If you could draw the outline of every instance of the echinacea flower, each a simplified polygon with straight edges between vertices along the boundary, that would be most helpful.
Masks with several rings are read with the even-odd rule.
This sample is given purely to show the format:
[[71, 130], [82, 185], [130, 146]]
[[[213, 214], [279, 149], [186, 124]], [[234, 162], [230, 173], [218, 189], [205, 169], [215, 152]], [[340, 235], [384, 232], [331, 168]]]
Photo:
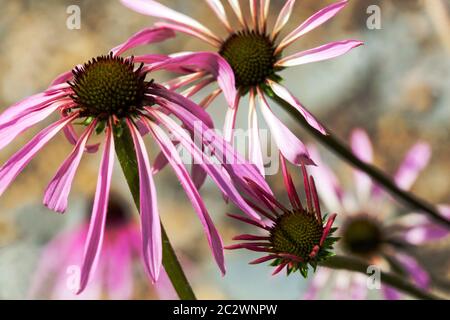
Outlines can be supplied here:
[[303, 276], [307, 277], [309, 265], [316, 269], [319, 262], [332, 255], [333, 244], [338, 240], [331, 235], [337, 230], [332, 226], [337, 214], [333, 214], [328, 217], [322, 214], [313, 176], [309, 176], [304, 165], [302, 165], [303, 180], [306, 197], [306, 206], [303, 205], [297, 192], [291, 176], [287, 168], [285, 159], [280, 155], [284, 182], [291, 207], [287, 207], [280, 203], [274, 196], [269, 194], [252, 181], [248, 182], [253, 190], [254, 200], [248, 200], [252, 207], [263, 216], [270, 220], [264, 224], [239, 215], [230, 214], [231, 217], [258, 227], [263, 230], [263, 234], [243, 234], [232, 239], [245, 242], [227, 247], [225, 249], [246, 249], [254, 251], [268, 254], [249, 263], [258, 264], [270, 261], [275, 268], [273, 275], [277, 274], [286, 268], [288, 275], [298, 270]]
[[[259, 108], [267, 124], [280, 151], [287, 160], [296, 165], [313, 163], [305, 146], [277, 117], [269, 105], [265, 93], [271, 91], [300, 113], [310, 125], [323, 134], [327, 134], [325, 129], [315, 118], [280, 82], [279, 72], [285, 68], [334, 58], [342, 55], [363, 43], [355, 40], [344, 40], [330, 43], [311, 49], [283, 57], [283, 50], [306, 34], [328, 21], [347, 5], [347, 0], [337, 2], [328, 6], [317, 12], [280, 40], [279, 36], [291, 16], [295, 0], [287, 0], [281, 10], [272, 30], [268, 31], [268, 21], [270, 0], [249, 0], [251, 14], [248, 20], [245, 15], [238, 0], [227, 0], [237, 17], [239, 24], [236, 28], [232, 28], [221, 0], [205, 0], [227, 31], [227, 37], [223, 39], [196, 20], [179, 12], [173, 10], [153, 0], [120, 0], [124, 5], [139, 13], [163, 19], [169, 22], [160, 22], [156, 24], [176, 31], [185, 33], [200, 39], [215, 47], [217, 51], [230, 65], [233, 70], [239, 95], [233, 100], [228, 99], [229, 107], [225, 118], [224, 137], [231, 142], [240, 98], [249, 92], [248, 126], [249, 130], [249, 158], [264, 175], [264, 166], [260, 140], [258, 132], [258, 123], [256, 105], [256, 96], [259, 103]], [[192, 84], [203, 77], [204, 73], [199, 72], [197, 76], [193, 75], [189, 78], [184, 78], [173, 84], [172, 89]], [[191, 87], [194, 92], [212, 82], [206, 79]], [[220, 88], [209, 95], [208, 99], [212, 100], [220, 94]], [[200, 56], [205, 53], [196, 53]]]
[[[29, 293], [29, 297], [33, 299], [47, 298], [54, 299], [89, 299], [96, 300], [105, 298], [127, 300], [133, 298], [138, 290], [138, 286], [135, 280], [135, 265], [142, 262], [142, 251], [140, 247], [140, 228], [131, 215], [131, 211], [122, 198], [115, 194], [109, 198], [104, 236], [104, 242], [99, 256], [98, 265], [87, 288], [79, 295], [75, 295], [74, 289], [76, 289], [80, 263], [83, 257], [84, 245], [88, 232], [89, 224], [87, 219], [75, 227], [61, 232], [45, 246], [40, 256]], [[175, 291], [163, 269], [156, 285], [146, 285], [146, 291], [154, 297], [161, 299], [176, 298]]]
[[[318, 167], [311, 168], [311, 172], [322, 182], [318, 187], [318, 191], [325, 205], [328, 210], [339, 210], [340, 214], [337, 220], [341, 240], [337, 249], [344, 253], [360, 258], [387, 271], [398, 272], [403, 276], [409, 277], [418, 286], [426, 290], [429, 284], [429, 277], [413, 254], [415, 246], [425, 242], [444, 237], [449, 234], [447, 230], [434, 224], [427, 218], [422, 215], [409, 213], [399, 215], [392, 198], [388, 197], [369, 177], [360, 171], [354, 170], [354, 191], [343, 189], [337, 178], [329, 167], [321, 161], [320, 156], [314, 148], [310, 146], [311, 153], [317, 161]], [[335, 271], [328, 269], [321, 269], [316, 274], [306, 295], [310, 299], [318, 298], [321, 288], [331, 288], [335, 299], [365, 299], [368, 293], [367, 279], [364, 275], [356, 274], [346, 271]], [[431, 155], [429, 146], [425, 143], [419, 141], [409, 151], [394, 176], [394, 180], [400, 188], [407, 190], [411, 188], [419, 174], [426, 166]], [[369, 138], [366, 132], [360, 129], [352, 131], [351, 140], [351, 146], [354, 153], [363, 160], [369, 163], [373, 161], [373, 149]], [[385, 298], [390, 299], [397, 299], [401, 297], [399, 292], [383, 283], [381, 288]], [[441, 205], [440, 210], [443, 216], [450, 217], [450, 206]]]
[[[270, 192], [268, 185], [255, 167], [247, 162], [213, 130], [212, 120], [203, 109], [183, 96], [171, 91], [151, 80], [146, 79], [152, 71], [164, 69], [179, 72], [189, 72], [182, 64], [171, 63], [171, 58], [152, 54], [125, 58], [118, 56], [125, 51], [140, 45], [160, 41], [174, 36], [174, 32], [167, 28], [143, 29], [124, 43], [112, 49], [109, 54], [98, 57], [59, 76], [47, 90], [15, 104], [0, 115], [0, 150], [6, 146], [21, 133], [55, 113], [59, 113], [61, 118], [43, 130], [16, 153], [0, 168], [0, 196], [38, 152], [57, 134], [62, 130], [75, 147], [59, 169], [45, 191], [44, 204], [50, 209], [63, 213], [67, 207], [69, 193], [78, 166], [85, 151], [95, 152], [99, 145], [88, 145], [88, 141], [94, 131], [105, 136], [103, 156], [101, 162], [80, 280], [80, 292], [84, 289], [101, 250], [104, 234], [107, 206], [114, 161], [114, 139], [125, 132], [130, 132], [136, 153], [139, 175], [140, 213], [143, 253], [146, 270], [155, 282], [158, 278], [162, 257], [161, 230], [153, 174], [143, 137], [149, 134], [162, 151], [166, 162], [170, 163], [201, 221], [215, 258], [222, 272], [225, 272], [222, 242], [197, 189], [181, 160], [175, 146], [169, 138], [169, 133], [190, 153], [202, 170], [208, 174], [227, 198], [232, 201], [253, 219], [259, 219], [258, 214], [242, 199], [241, 190], [247, 186], [246, 179], [254, 180]], [[207, 68], [219, 65], [218, 82], [222, 83], [232, 73], [222, 58], [213, 54], [204, 54], [196, 66]], [[73, 126], [75, 122], [85, 129], [78, 138]], [[233, 93], [234, 87], [225, 91]], [[171, 115], [182, 123], [176, 122]], [[214, 151], [209, 154], [206, 149]]]

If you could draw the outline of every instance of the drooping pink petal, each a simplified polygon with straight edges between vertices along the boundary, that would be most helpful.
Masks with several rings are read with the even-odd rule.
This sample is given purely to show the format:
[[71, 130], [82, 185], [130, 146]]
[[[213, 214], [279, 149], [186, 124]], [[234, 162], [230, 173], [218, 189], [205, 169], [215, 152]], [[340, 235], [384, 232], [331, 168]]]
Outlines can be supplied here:
[[[69, 142], [70, 143], [75, 146], [79, 140], [79, 138], [76, 132], [75, 131], [74, 127], [71, 123], [66, 126], [63, 129], [64, 135], [65, 133], [66, 138]], [[99, 150], [100, 142], [96, 144], [90, 145], [86, 145], [84, 150], [88, 153], [95, 153]]]
[[72, 70], [71, 70], [63, 73], [58, 76], [51, 82], [51, 86], [54, 86], [59, 85], [65, 83], [73, 78], [73, 75]]
[[294, 108], [303, 116], [310, 126], [311, 126], [324, 135], [328, 134], [326, 130], [314, 116], [299, 102], [297, 98], [293, 95], [283, 86], [273, 81], [267, 80], [269, 85], [276, 95], [288, 103]]
[[67, 207], [68, 198], [76, 171], [80, 162], [87, 142], [94, 129], [97, 122], [93, 121], [81, 136], [74, 149], [58, 170], [56, 174], [49, 184], [45, 192], [44, 201], [44, 205], [50, 209], [60, 213], [64, 213]]
[[144, 263], [146, 270], [153, 282], [157, 282], [162, 264], [162, 253], [161, 228], [157, 204], [156, 190], [152, 174], [152, 169], [148, 157], [145, 144], [136, 127], [127, 119], [128, 126], [130, 129], [136, 151], [136, 155], [138, 163], [140, 186], [140, 209], [143, 249]]
[[265, 98], [260, 91], [258, 95], [260, 104], [260, 109], [280, 151], [287, 160], [296, 165], [300, 165], [303, 163], [310, 165], [314, 164], [309, 155], [307, 148], [274, 114], [268, 104]]
[[140, 31], [133, 35], [123, 43], [110, 50], [114, 56], [118, 56], [126, 51], [139, 46], [142, 45], [154, 43], [161, 42], [169, 38], [175, 37], [175, 33], [171, 30], [167, 28], [147, 28]]
[[408, 273], [413, 280], [419, 288], [423, 289], [427, 289], [430, 284], [430, 277], [423, 267], [420, 265], [416, 259], [408, 255], [403, 253], [397, 252], [395, 258]]
[[345, 54], [354, 48], [363, 45], [363, 42], [354, 40], [344, 40], [330, 43], [311, 49], [294, 54], [286, 57], [282, 59], [275, 63], [276, 66], [281, 67], [289, 67], [321, 61], [331, 59]]
[[226, 60], [216, 53], [208, 52], [198, 52], [196, 53], [182, 53], [175, 55], [161, 63], [152, 66], [152, 70], [157, 70], [164, 69], [175, 66], [192, 67], [207, 71], [216, 77], [219, 87], [223, 90], [225, 97], [230, 107], [234, 106], [237, 93], [235, 85], [235, 79], [233, 70], [226, 61]]
[[204, 154], [192, 140], [190, 136], [175, 122], [170, 118], [161, 112], [154, 110], [149, 111], [170, 131], [191, 154], [195, 161], [203, 167], [203, 168], [214, 181], [221, 191], [227, 196], [239, 207], [247, 214], [254, 219], [260, 220], [259, 216], [247, 203], [242, 197], [232, 182], [224, 171], [222, 165], [216, 164], [211, 161], [208, 156]]
[[178, 93], [170, 91], [162, 87], [158, 88], [152, 88], [148, 90], [149, 93], [154, 95], [160, 98], [162, 98], [185, 108], [188, 110], [198, 118], [206, 125], [210, 128], [214, 127], [213, 121], [209, 114], [202, 108], [190, 100]]
[[265, 174], [264, 162], [263, 157], [260, 138], [259, 137], [259, 131], [258, 120], [256, 110], [255, 95], [254, 90], [250, 91], [249, 102], [248, 126], [249, 130], [249, 159], [251, 163], [255, 164], [262, 176], [266, 175]]
[[280, 52], [285, 48], [294, 42], [299, 38], [305, 34], [313, 30], [318, 27], [332, 18], [341, 10], [345, 7], [349, 0], [344, 0], [330, 5], [322, 9], [310, 17], [298, 27], [284, 38], [280, 43], [276, 50], [276, 54]]
[[247, 24], [245, 20], [245, 18], [242, 12], [241, 7], [239, 3], [239, 0], [228, 0], [229, 3], [237, 17], [240, 24], [245, 27]]
[[318, 151], [314, 145], [308, 145], [308, 150], [311, 156], [314, 160], [317, 166], [313, 166], [309, 168], [311, 175], [315, 177], [320, 182], [316, 186], [321, 199], [326, 206], [328, 211], [333, 211], [343, 213], [343, 205], [342, 200], [343, 194], [343, 190], [337, 178], [333, 172], [322, 160]]
[[37, 94], [29, 97], [11, 106], [4, 111], [0, 115], [0, 125], [16, 120], [34, 110], [40, 109], [45, 106], [57, 101], [68, 94], [64, 92], [59, 92], [48, 95], [44, 93]]
[[110, 187], [113, 170], [114, 160], [114, 143], [112, 129], [109, 125], [106, 131], [106, 139], [98, 177], [94, 201], [87, 238], [85, 246], [84, 255], [80, 275], [80, 282], [77, 294], [80, 294], [86, 287], [92, 275], [95, 271], [100, 255], [103, 242]]
[[223, 133], [224, 139], [232, 145], [234, 145], [234, 131], [236, 122], [236, 118], [239, 107], [239, 103], [240, 99], [238, 96], [236, 99], [236, 105], [232, 108], [227, 108], [227, 111], [225, 117]]
[[[372, 163], [373, 159], [373, 150], [372, 145], [370, 139], [368, 135], [364, 130], [360, 129], [356, 129], [352, 131], [350, 139], [352, 152], [361, 160], [367, 163]], [[361, 171], [354, 169], [353, 171], [355, 182], [356, 188], [356, 192], [363, 203], [369, 199], [372, 186], [372, 180], [366, 174]]]
[[221, 2], [221, 0], [206, 0], [207, 3], [228, 31], [231, 32], [233, 31], [228, 20], [225, 10]]
[[151, 64], [160, 62], [165, 60], [169, 57], [167, 55], [157, 54], [144, 54], [146, 55], [142, 55], [134, 56], [134, 62], [139, 63]]
[[218, 159], [237, 184], [245, 189], [247, 185], [246, 178], [254, 181], [264, 190], [268, 193], [272, 194], [272, 190], [254, 165], [245, 160], [236, 150], [213, 130], [209, 128], [201, 121], [186, 109], [174, 104], [169, 103], [161, 104], [179, 118], [188, 129], [198, 137], [203, 139], [203, 144], [213, 150], [215, 158]]
[[273, 29], [272, 35], [272, 39], [275, 39], [284, 27], [288, 21], [292, 13], [293, 7], [295, 3], [295, 0], [286, 0], [285, 4], [279, 14]]
[[419, 142], [412, 147], [408, 152], [405, 157], [402, 163], [396, 173], [394, 179], [396, 184], [401, 188], [406, 190], [410, 189], [416, 180], [421, 171], [427, 166], [431, 157], [431, 149], [428, 143]]
[[181, 158], [178, 153], [175, 147], [165, 133], [156, 125], [150, 122], [149, 123], [150, 129], [161, 150], [163, 151], [179, 179], [181, 184], [192, 204], [202, 224], [208, 240], [209, 245], [212, 251], [216, 261], [222, 273], [225, 274], [225, 268], [223, 250], [223, 244], [218, 232], [213, 223], [206, 208], [202, 199], [182, 162]]
[[216, 48], [220, 48], [220, 42], [199, 31], [188, 26], [167, 22], [156, 22], [154, 26], [168, 28], [176, 32], [180, 32], [191, 36], [199, 39], [207, 43]]
[[186, 15], [171, 9], [155, 1], [151, 0], [121, 0], [122, 4], [133, 10], [142, 14], [164, 19], [170, 21], [188, 28], [196, 32], [204, 35], [220, 43], [220, 39], [218, 37], [202, 24]]
[[38, 152], [66, 125], [75, 119], [79, 115], [75, 112], [72, 116], [61, 119], [40, 132], [29, 142], [9, 159], [0, 169], [0, 194], [1, 196], [8, 187]]
[[61, 102], [56, 102], [47, 106], [43, 107], [39, 109], [31, 110], [21, 116], [3, 124], [0, 124], [0, 151], [4, 148], [18, 136], [25, 131], [36, 124], [44, 120], [54, 112], [60, 107], [68, 103], [66, 100]]

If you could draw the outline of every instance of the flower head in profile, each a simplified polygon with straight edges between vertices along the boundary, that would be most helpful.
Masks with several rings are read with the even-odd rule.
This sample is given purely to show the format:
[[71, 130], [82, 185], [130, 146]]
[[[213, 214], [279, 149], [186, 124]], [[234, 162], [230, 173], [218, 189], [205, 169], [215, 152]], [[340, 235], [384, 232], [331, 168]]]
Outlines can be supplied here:
[[[254, 201], [249, 200], [253, 208], [263, 216], [270, 220], [264, 224], [238, 215], [230, 214], [230, 216], [236, 219], [258, 227], [263, 230], [263, 235], [244, 234], [236, 237], [232, 240], [245, 241], [242, 243], [225, 247], [229, 249], [245, 249], [268, 254], [263, 257], [251, 262], [251, 264], [257, 264], [272, 261], [272, 266], [276, 267], [272, 275], [279, 274], [285, 267], [288, 274], [298, 271], [307, 278], [309, 265], [316, 269], [319, 262], [332, 255], [333, 244], [338, 240], [331, 235], [337, 230], [332, 226], [337, 214], [333, 214], [328, 217], [322, 214], [313, 177], [309, 176], [304, 165], [302, 165], [303, 180], [306, 197], [306, 206], [303, 205], [297, 192], [291, 176], [287, 168], [285, 159], [280, 156], [285, 187], [292, 207], [286, 207], [256, 184], [250, 181], [249, 183], [254, 192]], [[255, 202], [260, 203], [262, 207], [258, 206]]]
[[[427, 218], [420, 214], [407, 213], [403, 215], [397, 215], [399, 209], [395, 207], [395, 203], [366, 175], [358, 170], [354, 170], [354, 190], [344, 189], [331, 169], [323, 163], [318, 152], [311, 145], [310, 150], [319, 166], [311, 168], [311, 172], [322, 182], [318, 187], [318, 192], [328, 210], [339, 210], [340, 214], [337, 220], [339, 227], [338, 235], [341, 239], [337, 248], [342, 253], [366, 260], [370, 264], [378, 266], [387, 271], [396, 272], [408, 277], [419, 287], [426, 289], [429, 285], [429, 276], [413, 254], [415, 247], [425, 242], [444, 237], [449, 235], [448, 230], [434, 224]], [[366, 299], [368, 292], [365, 276], [342, 270], [338, 271], [327, 269], [322, 269], [317, 272], [307, 293], [307, 298], [312, 299], [317, 298], [324, 287], [331, 288], [335, 299]], [[429, 161], [431, 153], [428, 144], [419, 141], [409, 150], [394, 176], [394, 180], [399, 187], [406, 190], [411, 188], [419, 174], [426, 166]], [[371, 163], [373, 159], [373, 150], [371, 142], [366, 132], [360, 129], [352, 131], [351, 140], [351, 146], [354, 154], [366, 162]], [[382, 291], [385, 298], [390, 299], [397, 299], [401, 297], [399, 292], [382, 283]], [[450, 206], [441, 204], [440, 209], [443, 216], [450, 217]]]
[[[30, 298], [71, 299], [100, 299], [104, 298], [113, 299], [132, 299], [137, 291], [135, 280], [134, 266], [142, 261], [142, 251], [140, 247], [140, 232], [138, 224], [134, 221], [131, 209], [119, 195], [114, 193], [110, 198], [108, 205], [103, 244], [98, 262], [98, 266], [93, 274], [90, 282], [84, 291], [79, 295], [75, 295], [77, 282], [70, 279], [79, 275], [79, 266], [83, 258], [85, 243], [89, 228], [89, 220], [85, 219], [82, 223], [73, 228], [61, 232], [45, 246], [41, 254], [29, 293]], [[177, 298], [174, 289], [163, 269], [156, 285], [148, 286], [148, 292], [161, 299], [168, 298]], [[90, 210], [86, 213], [90, 215]]]
[[[227, 0], [238, 19], [238, 27], [232, 27], [221, 0], [203, 0], [216, 15], [227, 31], [227, 36], [222, 38], [194, 19], [171, 9], [153, 0], [121, 0], [124, 5], [140, 13], [167, 20], [156, 24], [198, 38], [213, 46], [218, 53], [228, 62], [233, 71], [238, 92], [236, 99], [227, 99], [229, 106], [225, 120], [224, 135], [231, 142], [240, 98], [249, 92], [248, 126], [250, 134], [249, 157], [263, 175], [264, 166], [258, 126], [257, 105], [262, 114], [280, 151], [287, 160], [296, 165], [313, 163], [305, 146], [277, 117], [269, 105], [267, 95], [275, 94], [300, 113], [310, 125], [323, 134], [327, 134], [325, 129], [305, 107], [282, 85], [279, 72], [286, 68], [334, 58], [342, 55], [363, 43], [355, 40], [344, 40], [330, 43], [283, 57], [285, 49], [306, 34], [320, 26], [332, 18], [347, 5], [347, 0], [337, 2], [324, 8], [313, 15], [284, 37], [279, 37], [293, 11], [295, 0], [286, 0], [272, 29], [268, 28], [270, 0], [249, 0], [250, 14], [248, 18], [238, 0]], [[190, 91], [195, 91], [212, 83], [208, 77], [194, 85], [194, 82], [205, 77], [204, 71], [190, 77], [181, 79], [173, 84], [172, 89], [192, 85]], [[215, 99], [221, 92], [220, 88], [206, 97], [209, 102]], [[201, 59], [204, 53], [187, 54]], [[177, 58], [185, 61], [186, 56]]]
[[[252, 179], [269, 191], [269, 187], [256, 169], [239, 155], [213, 129], [213, 121], [202, 108], [186, 98], [149, 79], [153, 70], [168, 70], [183, 73], [189, 72], [183, 65], [165, 56], [154, 54], [131, 57], [120, 57], [123, 52], [140, 45], [160, 41], [175, 36], [172, 30], [163, 27], [143, 30], [134, 35], [124, 43], [112, 49], [110, 53], [93, 59], [59, 76], [47, 90], [13, 105], [0, 115], [0, 149], [4, 148], [23, 132], [54, 114], [60, 115], [60, 119], [41, 131], [7, 161], [0, 169], [0, 196], [18, 175], [44, 146], [61, 131], [65, 133], [69, 141], [74, 144], [74, 149], [60, 167], [46, 189], [44, 203], [48, 208], [62, 213], [66, 210], [72, 182], [84, 152], [95, 152], [99, 146], [87, 144], [94, 132], [104, 137], [104, 147], [81, 272], [80, 291], [84, 290], [103, 244], [108, 200], [114, 162], [115, 137], [128, 133], [134, 146], [139, 174], [140, 214], [142, 237], [142, 248], [146, 270], [154, 281], [158, 279], [162, 258], [161, 233], [156, 191], [153, 175], [157, 168], [169, 162], [178, 177], [202, 224], [215, 258], [222, 272], [225, 272], [222, 242], [196, 186], [183, 163], [173, 141], [168, 136], [174, 137], [179, 144], [187, 149], [206, 175], [210, 176], [225, 196], [241, 208], [253, 219], [259, 219], [258, 215], [242, 198], [240, 189], [247, 186], [246, 179]], [[212, 65], [219, 66], [218, 82], [222, 83], [231, 73], [223, 59], [215, 54], [206, 55], [195, 67], [208, 69]], [[150, 136], [160, 148], [163, 156], [158, 158], [154, 166], [150, 164], [144, 141], [144, 136]], [[76, 132], [74, 123], [84, 130], [79, 137]], [[211, 154], [204, 152], [208, 148], [215, 151]], [[200, 137], [201, 141], [194, 141], [192, 137]], [[234, 88], [228, 88], [229, 92], [233, 92]]]

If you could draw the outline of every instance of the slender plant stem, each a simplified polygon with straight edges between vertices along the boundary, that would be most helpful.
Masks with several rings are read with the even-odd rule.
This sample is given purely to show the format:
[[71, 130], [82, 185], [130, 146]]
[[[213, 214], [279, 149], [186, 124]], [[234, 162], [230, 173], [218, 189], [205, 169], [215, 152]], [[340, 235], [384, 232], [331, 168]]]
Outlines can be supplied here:
[[[420, 299], [429, 300], [438, 300], [442, 299], [415, 286], [408, 281], [401, 277], [392, 273], [381, 272], [380, 276], [380, 280], [384, 283], [399, 290], [412, 296]], [[367, 271], [370, 265], [365, 262], [358, 259], [342, 256], [334, 256], [319, 264], [322, 266], [333, 269], [353, 271], [368, 275]]]
[[[123, 132], [120, 137], [115, 136], [115, 146], [117, 155], [130, 190], [133, 196], [136, 207], [139, 209], [140, 205], [139, 180], [137, 161], [135, 150], [131, 135], [128, 128], [124, 128]], [[180, 299], [185, 300], [195, 300], [196, 298], [194, 293], [187, 279], [172, 247], [166, 232], [162, 224], [161, 224], [163, 255], [163, 265], [172, 283], [172, 284]]]
[[359, 159], [352, 152], [348, 147], [326, 128], [330, 135], [323, 135], [314, 128], [309, 125], [302, 115], [289, 104], [279, 97], [269, 88], [264, 88], [268, 95], [287, 112], [303, 127], [317, 140], [343, 159], [353, 166], [364, 172], [391, 194], [406, 205], [427, 214], [437, 222], [450, 227], [450, 221], [439, 214], [435, 206], [413, 194], [401, 189], [384, 173], [376, 167]]

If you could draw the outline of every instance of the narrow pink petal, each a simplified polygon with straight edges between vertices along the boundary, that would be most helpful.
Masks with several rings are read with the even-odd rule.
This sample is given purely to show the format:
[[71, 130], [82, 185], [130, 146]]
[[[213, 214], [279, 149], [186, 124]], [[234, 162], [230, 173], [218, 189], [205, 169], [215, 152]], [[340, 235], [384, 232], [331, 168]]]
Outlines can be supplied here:
[[341, 10], [345, 7], [349, 0], [344, 0], [330, 5], [322, 9], [314, 14], [293, 31], [282, 40], [278, 47], [276, 51], [278, 53], [302, 36], [318, 27], [332, 18]]
[[207, 28], [202, 24], [186, 15], [171, 9], [155, 1], [151, 0], [121, 0], [122, 4], [135, 11], [142, 14], [164, 19], [175, 23], [180, 24], [202, 34], [206, 35], [212, 39], [220, 42], [220, 39], [215, 35]]
[[310, 158], [307, 148], [273, 113], [266, 100], [263, 93], [259, 92], [260, 109], [280, 151], [287, 160], [296, 165], [300, 165], [303, 163], [311, 165], [315, 163]]
[[173, 120], [164, 114], [158, 111], [152, 111], [153, 116], [159, 120], [162, 124], [166, 126], [169, 130], [191, 154], [195, 162], [201, 165], [203, 168], [214, 181], [221, 191], [226, 195], [239, 207], [247, 214], [254, 219], [260, 220], [259, 216], [248, 204], [242, 197], [232, 182], [224, 171], [222, 166], [213, 163], [208, 156], [204, 154], [192, 140], [190, 136]]
[[320, 245], [321, 247], [328, 236], [330, 232], [335, 219], [336, 219], [337, 215], [338, 214], [333, 214], [328, 217], [327, 223], [323, 231], [323, 233], [320, 241]]
[[231, 176], [234, 182], [245, 189], [248, 185], [247, 180], [249, 179], [254, 181], [264, 190], [268, 193], [272, 194], [272, 190], [265, 179], [258, 171], [255, 166], [246, 161], [236, 150], [213, 130], [209, 128], [201, 121], [186, 109], [171, 103], [161, 104], [179, 118], [188, 129], [193, 133], [203, 138], [203, 144], [215, 152], [214, 156], [223, 166]]
[[151, 64], [160, 62], [165, 60], [169, 57], [167, 55], [157, 54], [144, 54], [146, 55], [142, 55], [134, 56], [134, 62], [138, 63]]
[[203, 71], [199, 71], [201, 72], [190, 73], [190, 74], [180, 76], [165, 82], [164, 86], [169, 90], [176, 90], [185, 86], [189, 85], [202, 78], [207, 74]]
[[316, 186], [321, 199], [326, 206], [329, 212], [330, 211], [342, 212], [342, 203], [341, 199], [343, 195], [343, 190], [337, 178], [333, 172], [322, 160], [318, 151], [314, 145], [308, 145], [308, 150], [311, 156], [314, 160], [317, 165], [309, 168], [311, 175], [315, 176], [318, 181], [321, 181]]
[[112, 49], [111, 50], [114, 56], [118, 56], [126, 51], [131, 49], [142, 45], [160, 42], [170, 38], [175, 37], [175, 33], [171, 30], [167, 28], [147, 28], [142, 30], [131, 36], [128, 40]]
[[201, 165], [193, 163], [192, 166], [191, 173], [192, 179], [196, 188], [199, 189], [203, 186], [206, 180], [207, 176], [207, 172], [203, 169]]
[[254, 30], [258, 30], [259, 23], [259, 19], [258, 4], [259, 0], [249, 0], [250, 14], [251, 12], [252, 27]]
[[265, 256], [254, 260], [248, 263], [253, 265], [262, 263], [275, 259], [279, 258], [278, 257], [277, 255], [268, 255], [270, 256]]
[[229, 3], [237, 17], [239, 22], [242, 25], [240, 26], [245, 26], [247, 25], [241, 9], [241, 7], [239, 3], [239, 0], [228, 0]]
[[153, 135], [159, 146], [166, 156], [179, 179], [182, 186], [190, 200], [203, 226], [205, 232], [207, 236], [208, 242], [217, 263], [222, 273], [225, 274], [225, 267], [222, 241], [217, 230], [212, 221], [201, 197], [196, 187], [190, 177], [186, 169], [182, 164], [182, 160], [175, 147], [162, 129], [149, 121], [149, 125]]
[[431, 157], [431, 149], [429, 145], [430, 144], [419, 142], [412, 147], [408, 152], [399, 168], [396, 173], [394, 178], [397, 185], [401, 188], [406, 190], [410, 189], [416, 180], [421, 171], [427, 166]]
[[272, 39], [275, 39], [284, 27], [288, 21], [292, 13], [293, 7], [295, 3], [295, 0], [286, 0], [285, 4], [279, 14], [272, 32]]
[[223, 24], [226, 27], [227, 31], [232, 32], [233, 30], [231, 27], [229, 22], [224, 8], [221, 2], [221, 0], [206, 0], [207, 3], [214, 12], [219, 19]]
[[57, 212], [64, 213], [67, 207], [68, 199], [74, 177], [82, 157], [86, 144], [96, 125], [96, 121], [94, 121], [85, 131], [80, 138], [74, 149], [58, 170], [56, 174], [49, 184], [45, 192], [44, 201], [44, 205], [48, 207], [48, 208]]
[[56, 77], [51, 83], [51, 86], [60, 85], [58, 84], [63, 84], [72, 79], [73, 78], [73, 74], [71, 69], [70, 71], [65, 72]]
[[363, 45], [363, 42], [354, 40], [344, 40], [330, 43], [311, 49], [294, 54], [284, 58], [274, 64], [280, 67], [288, 67], [295, 66], [331, 59], [342, 55], [347, 53], [352, 49], [357, 47]]
[[186, 67], [186, 66], [198, 68], [207, 71], [217, 78], [218, 84], [223, 91], [226, 99], [230, 107], [234, 107], [237, 94], [235, 83], [234, 72], [226, 61], [226, 60], [216, 53], [208, 52], [199, 52], [197, 53], [183, 53], [173, 56], [169, 59], [152, 67], [152, 70], [156, 70], [165, 69], [171, 66], [181, 66]]
[[260, 15], [259, 24], [259, 28], [260, 32], [266, 32], [267, 24], [267, 20], [269, 13], [270, 4], [270, 0], [259, 0], [259, 17]]
[[[162, 151], [156, 157], [153, 164], [152, 171], [153, 175], [155, 175], [164, 169], [168, 163], [168, 160]], [[179, 143], [179, 141], [173, 141], [173, 143], [176, 147]], [[147, 128], [148, 131], [148, 126], [145, 124]]]
[[280, 156], [279, 156], [282, 169], [283, 178], [285, 187], [287, 191], [291, 204], [293, 208], [298, 209], [302, 208], [301, 202], [298, 195], [297, 191], [293, 182], [292, 177], [289, 171], [288, 170], [285, 158], [280, 154]]
[[419, 287], [422, 289], [427, 289], [430, 284], [430, 277], [423, 267], [419, 263], [415, 258], [409, 255], [403, 253], [397, 252], [395, 258], [405, 269], [417, 285]]
[[59, 92], [52, 94], [48, 95], [44, 93], [37, 94], [29, 97], [11, 106], [5, 110], [0, 114], [0, 126], [1, 126], [8, 122], [16, 120], [32, 111], [39, 109], [45, 106], [57, 101], [62, 98], [68, 95], [64, 92]]
[[76, 113], [71, 116], [61, 119], [40, 132], [29, 142], [9, 159], [0, 169], [0, 194], [1, 196], [8, 187], [32, 159], [62, 128], [75, 119], [79, 115]]
[[[373, 159], [373, 150], [372, 145], [370, 139], [368, 135], [364, 130], [360, 129], [356, 129], [352, 131], [350, 141], [351, 139], [351, 148], [354, 154], [361, 160], [368, 163], [372, 163]], [[353, 170], [354, 178], [355, 179], [356, 191], [361, 201], [366, 201], [369, 199], [372, 186], [372, 182], [369, 176], [362, 172], [358, 170]]]
[[239, 97], [236, 97], [236, 105], [232, 108], [228, 107], [227, 110], [225, 117], [223, 133], [224, 139], [232, 145], [234, 145], [234, 131], [236, 122], [236, 118], [239, 107], [239, 103], [240, 99]]
[[218, 40], [214, 39], [203, 33], [191, 28], [191, 27], [173, 23], [165, 22], [156, 22], [154, 26], [168, 28], [176, 32], [180, 32], [194, 37], [199, 39], [207, 43], [216, 48], [220, 48], [220, 43]]
[[80, 283], [77, 294], [80, 294], [86, 287], [92, 275], [95, 271], [100, 255], [103, 242], [106, 217], [112, 175], [114, 162], [114, 145], [112, 129], [108, 126], [106, 134], [106, 140], [99, 172], [96, 191], [85, 248], [84, 253], [80, 276]]
[[47, 106], [43, 107], [39, 109], [32, 110], [15, 119], [0, 125], [0, 150], [1, 150], [14, 140], [18, 136], [25, 131], [31, 127], [45, 119], [53, 113], [61, 106], [67, 104], [67, 100], [62, 102], [56, 102]]
[[328, 134], [326, 130], [314, 116], [299, 102], [297, 98], [290, 93], [285, 87], [273, 81], [269, 80], [268, 83], [271, 88], [275, 94], [288, 103], [294, 108], [303, 116], [310, 126], [311, 126], [324, 135]]
[[248, 127], [249, 129], [249, 159], [251, 163], [255, 164], [259, 171], [262, 176], [266, 175], [265, 174], [264, 162], [263, 157], [261, 143], [259, 136], [259, 131], [258, 120], [256, 110], [255, 96], [255, 92], [252, 90], [250, 91], [249, 102]]
[[[71, 123], [66, 126], [63, 129], [64, 135], [65, 133], [66, 138], [69, 142], [70, 143], [75, 146], [79, 140], [79, 138], [76, 132], [75, 131], [74, 127]], [[95, 153], [99, 150], [100, 142], [96, 144], [90, 145], [86, 145], [84, 150], [88, 153]]]
[[141, 223], [143, 247], [144, 263], [146, 270], [153, 282], [157, 282], [162, 264], [162, 255], [161, 228], [157, 205], [157, 201], [156, 190], [152, 174], [152, 169], [148, 157], [145, 144], [136, 127], [127, 119], [135, 147], [138, 163], [140, 186], [140, 209]]

